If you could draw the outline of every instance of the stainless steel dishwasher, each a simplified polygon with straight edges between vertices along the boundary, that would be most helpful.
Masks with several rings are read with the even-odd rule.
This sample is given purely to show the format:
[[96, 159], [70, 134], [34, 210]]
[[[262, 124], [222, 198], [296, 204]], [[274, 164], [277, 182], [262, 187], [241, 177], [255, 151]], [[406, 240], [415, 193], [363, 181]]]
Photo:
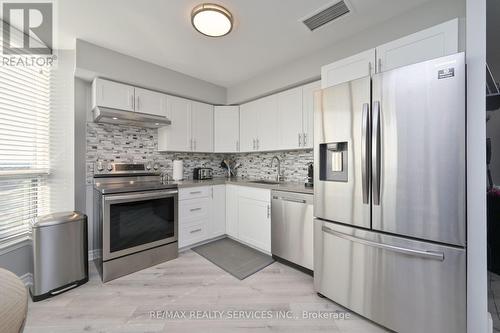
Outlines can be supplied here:
[[312, 272], [313, 268], [313, 195], [311, 194], [280, 191], [272, 191], [272, 199], [271, 208], [272, 212], [271, 219], [271, 251], [273, 256], [303, 267]]

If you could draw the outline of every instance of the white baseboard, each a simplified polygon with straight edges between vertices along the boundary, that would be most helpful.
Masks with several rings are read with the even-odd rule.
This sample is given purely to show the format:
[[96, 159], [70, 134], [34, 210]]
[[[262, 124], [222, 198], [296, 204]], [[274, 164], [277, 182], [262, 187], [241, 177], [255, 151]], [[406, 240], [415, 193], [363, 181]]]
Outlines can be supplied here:
[[179, 248], [179, 252], [183, 252], [189, 250], [194, 247], [208, 243], [213, 241], [227, 237], [227, 235], [221, 235], [209, 239], [185, 246], [181, 248]]
[[22, 281], [27, 288], [33, 284], [33, 274], [31, 273], [27, 273], [19, 277]]

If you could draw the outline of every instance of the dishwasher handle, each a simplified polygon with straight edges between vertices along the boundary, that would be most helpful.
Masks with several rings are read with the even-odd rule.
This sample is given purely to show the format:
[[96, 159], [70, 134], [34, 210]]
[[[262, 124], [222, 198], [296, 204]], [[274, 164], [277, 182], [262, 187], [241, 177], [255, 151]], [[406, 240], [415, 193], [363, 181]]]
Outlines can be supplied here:
[[289, 198], [285, 197], [273, 196], [273, 199], [285, 201], [297, 203], [306, 204], [307, 202], [306, 200], [302, 199]]

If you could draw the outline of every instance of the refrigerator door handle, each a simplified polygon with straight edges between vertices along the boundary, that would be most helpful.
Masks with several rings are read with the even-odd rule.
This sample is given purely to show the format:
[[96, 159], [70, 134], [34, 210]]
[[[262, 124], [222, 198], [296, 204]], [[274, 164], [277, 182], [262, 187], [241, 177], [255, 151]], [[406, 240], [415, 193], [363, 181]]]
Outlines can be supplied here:
[[431, 259], [440, 261], [444, 261], [444, 253], [440, 252], [426, 251], [418, 250], [390, 245], [376, 242], [347, 234], [333, 230], [325, 226], [322, 226], [322, 231], [346, 240], [353, 242], [362, 244], [368, 246], [390, 251], [412, 256], [420, 257], [426, 259]]
[[373, 117], [372, 140], [372, 165], [371, 163], [372, 171], [372, 196], [374, 205], [380, 205], [380, 198], [381, 158], [381, 144], [380, 121], [380, 101], [375, 101], [373, 105], [374, 110]]
[[362, 134], [361, 143], [361, 156], [362, 188], [362, 192], [363, 204], [369, 204], [369, 171], [370, 167], [369, 162], [369, 158], [366, 157], [369, 151], [369, 139], [368, 135], [369, 125], [369, 106], [368, 102], [363, 104], [362, 119], [362, 123], [361, 136]]

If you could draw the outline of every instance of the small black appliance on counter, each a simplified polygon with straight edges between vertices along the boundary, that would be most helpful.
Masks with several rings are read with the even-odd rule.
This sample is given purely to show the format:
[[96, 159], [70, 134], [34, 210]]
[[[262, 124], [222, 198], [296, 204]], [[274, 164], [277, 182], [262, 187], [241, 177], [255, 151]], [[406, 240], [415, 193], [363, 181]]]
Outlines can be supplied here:
[[213, 178], [213, 169], [211, 168], [194, 168], [193, 173], [193, 179], [198, 180], [214, 179]]

